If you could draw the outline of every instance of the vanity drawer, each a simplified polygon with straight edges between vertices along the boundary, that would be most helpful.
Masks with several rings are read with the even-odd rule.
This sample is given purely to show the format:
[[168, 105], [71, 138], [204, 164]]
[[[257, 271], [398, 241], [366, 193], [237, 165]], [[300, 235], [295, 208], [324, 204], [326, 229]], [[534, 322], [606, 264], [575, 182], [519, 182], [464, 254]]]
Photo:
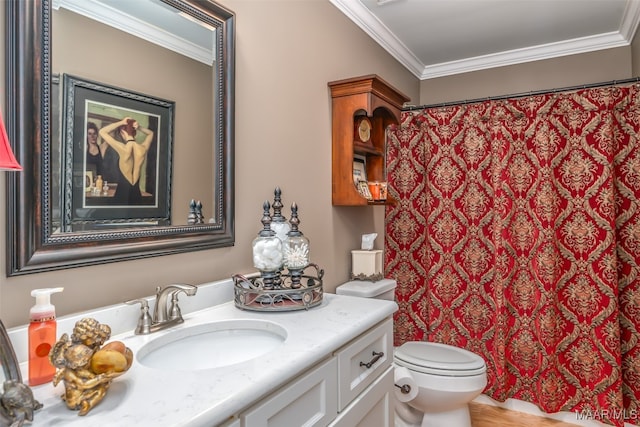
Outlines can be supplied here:
[[337, 387], [337, 363], [335, 358], [331, 358], [318, 367], [307, 373], [292, 383], [283, 387], [280, 391], [272, 395], [240, 416], [243, 427], [301, 427], [326, 426], [336, 417], [337, 409], [337, 400], [335, 391]]
[[393, 328], [392, 319], [389, 318], [378, 325], [335, 353], [338, 361], [338, 410], [342, 411], [353, 399], [363, 391], [391, 365], [393, 357]]
[[339, 414], [335, 421], [330, 424], [330, 427], [394, 427], [394, 403], [392, 393], [394, 393], [394, 367], [389, 367], [382, 376], [376, 379], [373, 384], [351, 402], [349, 406]]

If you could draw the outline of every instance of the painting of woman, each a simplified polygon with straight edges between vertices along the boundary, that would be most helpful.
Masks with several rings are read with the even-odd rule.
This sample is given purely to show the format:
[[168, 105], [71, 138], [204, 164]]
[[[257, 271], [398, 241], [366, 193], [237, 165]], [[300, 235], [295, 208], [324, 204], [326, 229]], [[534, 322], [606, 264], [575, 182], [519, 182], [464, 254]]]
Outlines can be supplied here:
[[[142, 203], [143, 197], [140, 186], [140, 181], [143, 166], [154, 137], [154, 131], [143, 127], [136, 121], [128, 116], [120, 120], [105, 126], [99, 130], [100, 136], [109, 146], [115, 150], [119, 157], [118, 165], [119, 173], [114, 199], [118, 203], [129, 205], [137, 205]], [[136, 139], [138, 133], [142, 134], [141, 142]]]

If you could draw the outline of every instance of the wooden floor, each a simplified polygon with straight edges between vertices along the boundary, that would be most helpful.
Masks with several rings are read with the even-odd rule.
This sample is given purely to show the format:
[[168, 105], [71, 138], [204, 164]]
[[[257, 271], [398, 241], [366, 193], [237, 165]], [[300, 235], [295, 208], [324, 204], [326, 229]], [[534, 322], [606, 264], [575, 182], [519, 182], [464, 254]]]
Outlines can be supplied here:
[[525, 413], [505, 409], [493, 406], [471, 402], [470, 409], [473, 427], [575, 427], [577, 424], [568, 423], [546, 418], [540, 417]]

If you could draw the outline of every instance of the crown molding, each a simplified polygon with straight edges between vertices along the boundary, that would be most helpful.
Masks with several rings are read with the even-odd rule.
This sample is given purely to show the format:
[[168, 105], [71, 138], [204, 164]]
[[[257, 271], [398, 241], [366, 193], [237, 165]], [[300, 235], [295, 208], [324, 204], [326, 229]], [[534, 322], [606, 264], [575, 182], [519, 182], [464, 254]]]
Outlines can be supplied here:
[[628, 0], [627, 5], [623, 14], [622, 20], [619, 31], [623, 38], [630, 44], [633, 40], [637, 29], [640, 23], [640, 1], [636, 0]]
[[469, 58], [461, 60], [429, 65], [423, 63], [366, 7], [358, 0], [328, 0], [363, 30], [412, 73], [421, 80], [447, 76], [498, 67], [542, 60], [612, 48], [621, 47], [630, 45], [640, 21], [640, 0], [628, 0], [619, 31], [536, 46]]
[[425, 66], [387, 27], [358, 0], [328, 0], [362, 29], [388, 52], [417, 77], [421, 76]]
[[183, 38], [177, 36], [166, 29], [155, 26], [97, 0], [53, 0], [52, 6], [55, 10], [61, 7], [135, 36], [208, 65], [213, 64], [214, 53], [209, 49], [205, 48]]
[[571, 55], [630, 45], [619, 32], [605, 34], [519, 49], [507, 51], [460, 60], [425, 66], [419, 78], [423, 80], [482, 70], [536, 61], [556, 58]]

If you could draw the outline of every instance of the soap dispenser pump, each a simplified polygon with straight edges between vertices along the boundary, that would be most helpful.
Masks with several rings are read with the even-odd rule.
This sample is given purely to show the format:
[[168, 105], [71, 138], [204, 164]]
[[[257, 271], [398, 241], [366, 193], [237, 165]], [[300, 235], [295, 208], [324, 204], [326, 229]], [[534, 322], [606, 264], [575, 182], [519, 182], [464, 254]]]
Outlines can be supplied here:
[[29, 385], [33, 386], [45, 383], [51, 381], [55, 372], [55, 368], [49, 360], [49, 355], [50, 351], [57, 339], [57, 326], [55, 314], [55, 307], [51, 304], [50, 299], [51, 294], [55, 293], [62, 292], [64, 288], [59, 287], [55, 288], [50, 288], [36, 289], [31, 291], [31, 296], [36, 297], [36, 303], [30, 310], [30, 322], [28, 330], [28, 338], [29, 356], [28, 369]]

